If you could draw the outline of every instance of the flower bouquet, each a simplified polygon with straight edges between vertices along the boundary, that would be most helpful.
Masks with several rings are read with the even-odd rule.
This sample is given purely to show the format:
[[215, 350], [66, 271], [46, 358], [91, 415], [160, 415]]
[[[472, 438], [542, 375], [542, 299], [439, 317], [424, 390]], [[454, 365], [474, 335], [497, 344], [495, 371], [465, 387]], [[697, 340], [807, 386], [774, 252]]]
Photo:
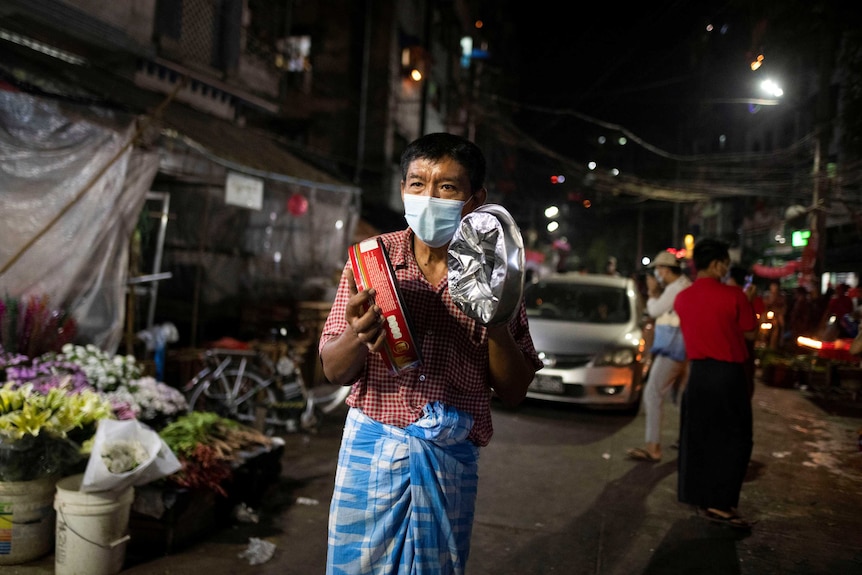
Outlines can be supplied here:
[[66, 381], [44, 393], [37, 392], [32, 384], [19, 384], [8, 382], [0, 386], [0, 481], [28, 481], [51, 476], [68, 474], [85, 459], [85, 449], [84, 445], [94, 434], [99, 420], [114, 417], [111, 403], [94, 391], [84, 390], [74, 391]]
[[131, 485], [142, 485], [168, 476], [181, 469], [181, 464], [165, 441], [150, 427], [136, 420], [103, 420], [99, 423], [80, 489], [85, 492], [123, 489]]

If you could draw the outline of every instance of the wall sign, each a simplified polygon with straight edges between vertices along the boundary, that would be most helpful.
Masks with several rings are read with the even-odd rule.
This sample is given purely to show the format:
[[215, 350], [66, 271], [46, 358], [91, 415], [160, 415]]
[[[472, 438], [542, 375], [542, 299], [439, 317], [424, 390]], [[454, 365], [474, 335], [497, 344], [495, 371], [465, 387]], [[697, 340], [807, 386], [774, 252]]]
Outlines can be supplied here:
[[263, 179], [244, 175], [234, 172], [228, 172], [225, 187], [225, 202], [230, 205], [234, 205], [248, 209], [261, 210], [263, 203], [263, 197], [264, 183]]

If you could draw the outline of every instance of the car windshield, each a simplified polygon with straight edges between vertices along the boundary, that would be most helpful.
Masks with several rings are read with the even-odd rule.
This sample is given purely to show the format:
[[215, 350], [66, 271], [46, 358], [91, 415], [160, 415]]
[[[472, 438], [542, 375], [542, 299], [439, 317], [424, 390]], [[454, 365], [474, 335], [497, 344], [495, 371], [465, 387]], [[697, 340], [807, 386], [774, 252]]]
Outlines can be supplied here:
[[525, 292], [525, 298], [528, 316], [554, 320], [590, 323], [627, 323], [630, 319], [629, 299], [625, 289], [607, 286], [557, 282], [539, 282], [528, 286]]

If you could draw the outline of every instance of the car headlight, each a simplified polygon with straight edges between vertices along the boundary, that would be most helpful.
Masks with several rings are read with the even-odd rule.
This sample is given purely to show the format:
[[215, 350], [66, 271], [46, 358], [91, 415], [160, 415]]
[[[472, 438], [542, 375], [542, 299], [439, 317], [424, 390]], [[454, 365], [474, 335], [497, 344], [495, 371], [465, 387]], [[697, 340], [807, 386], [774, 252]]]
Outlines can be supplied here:
[[544, 367], [554, 368], [557, 363], [557, 358], [552, 354], [547, 353], [543, 352], [538, 352], [539, 359], [542, 361]]
[[601, 353], [596, 356], [594, 362], [594, 366], [599, 367], [609, 366], [622, 367], [628, 366], [635, 362], [637, 355], [635, 349], [625, 348], [620, 348], [616, 349], [610, 350]]

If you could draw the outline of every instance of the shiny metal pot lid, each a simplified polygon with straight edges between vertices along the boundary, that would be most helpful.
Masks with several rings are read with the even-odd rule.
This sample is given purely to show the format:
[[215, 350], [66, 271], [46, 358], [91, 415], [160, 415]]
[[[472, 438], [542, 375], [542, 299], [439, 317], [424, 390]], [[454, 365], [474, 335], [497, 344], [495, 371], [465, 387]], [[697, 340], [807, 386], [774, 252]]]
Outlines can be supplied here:
[[465, 216], [461, 221], [448, 248], [448, 278], [450, 294], [454, 303], [466, 314], [484, 325], [490, 325], [507, 322], [514, 316], [523, 295], [525, 268], [525, 250], [520, 230], [509, 212], [498, 204], [485, 204]]

